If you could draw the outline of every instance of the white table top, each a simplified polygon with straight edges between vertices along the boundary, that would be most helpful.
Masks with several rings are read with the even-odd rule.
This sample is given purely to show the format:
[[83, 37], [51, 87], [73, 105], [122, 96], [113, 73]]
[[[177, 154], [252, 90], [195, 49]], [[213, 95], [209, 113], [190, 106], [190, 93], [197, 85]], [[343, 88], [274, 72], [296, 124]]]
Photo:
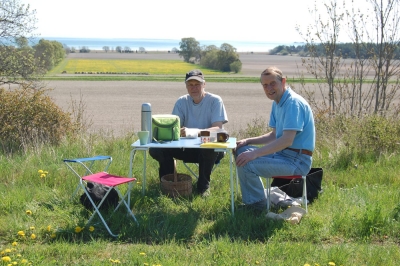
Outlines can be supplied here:
[[[145, 149], [152, 148], [203, 148], [205, 147], [200, 147], [201, 142], [200, 137], [196, 138], [180, 138], [179, 140], [175, 141], [166, 142], [160, 143], [154, 143], [154, 142], [144, 145], [140, 145], [140, 141], [138, 140], [132, 144], [131, 145], [132, 148], [141, 148]], [[226, 149], [233, 149], [236, 148], [236, 138], [231, 137], [227, 140], [228, 145]], [[226, 148], [212, 148], [215, 149], [224, 149]]]

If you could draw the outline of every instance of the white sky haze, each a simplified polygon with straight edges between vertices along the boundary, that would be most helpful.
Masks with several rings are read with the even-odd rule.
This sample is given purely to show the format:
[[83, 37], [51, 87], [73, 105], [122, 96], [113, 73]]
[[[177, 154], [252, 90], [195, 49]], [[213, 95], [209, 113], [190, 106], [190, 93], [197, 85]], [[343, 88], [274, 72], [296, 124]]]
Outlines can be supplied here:
[[303, 41], [295, 29], [296, 23], [303, 23], [309, 15], [307, 9], [313, 5], [313, 0], [291, 0], [269, 1], [250, 0], [246, 1], [206, 0], [198, 1], [176, 0], [117, 0], [113, 1], [93, 0], [70, 0], [66, 1], [56, 0], [20, 0], [25, 4], [30, 4], [31, 9], [36, 9], [38, 22], [38, 33], [43, 37], [99, 38], [126, 38], [177, 39], [188, 37], [193, 37], [199, 40], [235, 40], [272, 42], [279, 41], [286, 42]]
[[[186, 37], [193, 37], [197, 40], [204, 40], [278, 42], [302, 42], [302, 38], [295, 28], [297, 24], [304, 30], [316, 19], [309, 13], [309, 9], [314, 9], [315, 3], [322, 6], [323, 0], [239, 0], [235, 1], [219, 0], [201, 0], [197, 1], [177, 0], [116, 0], [112, 1], [96, 0], [19, 0], [37, 11], [37, 33], [42, 37], [98, 38], [164, 39], [170, 39], [179, 40]], [[364, 8], [369, 5], [367, 0], [357, 0], [349, 1], [337, 0], [339, 7], [343, 7], [344, 2], [349, 9], [352, 1], [357, 6]], [[339, 41], [348, 41], [347, 34], [342, 33]], [[327, 13], [325, 7], [320, 7], [320, 13], [323, 17]], [[324, 2], [333, 2], [336, 0], [327, 0]]]

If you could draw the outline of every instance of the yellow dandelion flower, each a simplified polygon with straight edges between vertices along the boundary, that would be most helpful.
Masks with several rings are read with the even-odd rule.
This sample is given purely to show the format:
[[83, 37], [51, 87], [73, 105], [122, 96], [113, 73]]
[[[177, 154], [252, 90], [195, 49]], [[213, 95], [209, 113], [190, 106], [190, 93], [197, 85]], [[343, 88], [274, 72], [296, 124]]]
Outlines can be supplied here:
[[15, 240], [12, 244], [12, 246], [17, 246], [18, 244]]
[[24, 259], [22, 259], [21, 262], [21, 264], [27, 264], [28, 262], [28, 260]]
[[82, 232], [83, 228], [82, 228], [79, 226], [78, 225], [75, 229], [75, 233], [79, 233]]
[[138, 184], [141, 184], [141, 182], [139, 181], [135, 182]]
[[46, 176], [46, 174], [41, 174], [40, 176], [41, 178], [45, 178]]
[[49, 224], [46, 228], [46, 229], [49, 233], [51, 230], [51, 226]]
[[329, 262], [328, 265], [330, 266], [334, 266], [337, 265], [333, 262]]
[[261, 263], [259, 261], [255, 261], [255, 262], [257, 265]]
[[311, 265], [307, 263], [305, 264], [303, 265], [305, 266], [311, 266]]
[[38, 173], [42, 174], [44, 171], [42, 170], [38, 170]]
[[11, 249], [6, 249], [5, 248], [4, 253], [11, 253]]
[[90, 226], [89, 229], [90, 232], [92, 232], [96, 229], [92, 226]]
[[35, 228], [36, 227], [32, 226], [31, 225], [30, 230], [35, 230]]
[[51, 238], [56, 238], [56, 233], [52, 233], [51, 236]]
[[147, 254], [143, 252], [140, 252], [139, 255], [144, 256]]
[[49, 172], [47, 171], [42, 172], [47, 175]]
[[12, 265], [17, 265], [18, 263], [14, 261], [13, 263], [12, 261]]
[[25, 236], [25, 235], [24, 231], [18, 231], [18, 236]]
[[146, 263], [146, 262], [142, 265], [148, 266], [149, 264], [150, 263]]
[[2, 256], [2, 261], [5, 262], [11, 262], [11, 258], [8, 256], [4, 256], [3, 258]]
[[35, 234], [31, 234], [30, 238], [34, 240], [35, 238], [36, 240], [36, 235]]
[[30, 210], [26, 210], [26, 214], [28, 215], [32, 215], [32, 211]]
[[22, 255], [21, 254], [17, 254], [17, 257], [22, 257]]
[[114, 263], [118, 264], [122, 263], [117, 259], [113, 261], [115, 262]]

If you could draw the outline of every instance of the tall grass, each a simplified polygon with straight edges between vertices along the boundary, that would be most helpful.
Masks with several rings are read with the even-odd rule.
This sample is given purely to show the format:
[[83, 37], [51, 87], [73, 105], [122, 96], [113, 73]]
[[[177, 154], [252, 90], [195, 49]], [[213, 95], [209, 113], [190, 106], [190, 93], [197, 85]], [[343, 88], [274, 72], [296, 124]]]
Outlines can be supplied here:
[[[12, 155], [0, 154], [0, 248], [4, 266], [11, 262], [29, 262], [35, 265], [108, 265], [112, 264], [139, 265], [334, 265], [397, 265], [400, 258], [400, 204], [399, 155], [396, 148], [387, 147], [377, 153], [373, 146], [352, 145], [348, 143], [358, 137], [361, 124], [373, 129], [367, 122], [342, 121], [343, 125], [339, 130], [339, 120], [327, 123], [317, 122], [318, 143], [312, 166], [324, 168], [323, 192], [309, 208], [309, 212], [298, 225], [267, 220], [264, 216], [237, 209], [233, 217], [230, 211], [229, 173], [228, 159], [224, 158], [212, 176], [210, 197], [203, 198], [195, 194], [187, 198], [171, 199], [161, 194], [158, 177], [157, 162], [148, 156], [146, 195], [141, 194], [141, 181], [143, 154], [139, 152], [135, 159], [133, 172], [138, 181], [133, 189], [131, 198], [132, 208], [139, 222], [139, 226], [127, 217], [123, 211], [115, 213], [110, 219], [111, 229], [119, 234], [118, 238], [111, 238], [100, 223], [93, 222], [94, 232], [85, 223], [89, 214], [72, 194], [79, 180], [62, 164], [62, 159], [91, 156], [102, 154], [114, 157], [108, 172], [119, 175], [128, 175], [129, 167], [130, 145], [136, 139], [135, 132], [130, 132], [122, 137], [106, 136], [102, 134], [82, 134], [79, 138], [65, 139], [57, 146], [48, 145]], [[240, 132], [230, 132], [231, 136], [247, 137], [266, 130], [266, 124], [256, 119]], [[380, 139], [395, 137], [391, 131]], [[236, 206], [241, 202], [240, 193], [235, 198]], [[178, 172], [186, 172], [183, 166], [178, 163]], [[399, 128], [399, 121], [392, 121], [393, 128]], [[103, 166], [99, 163], [94, 170], [101, 170]]]

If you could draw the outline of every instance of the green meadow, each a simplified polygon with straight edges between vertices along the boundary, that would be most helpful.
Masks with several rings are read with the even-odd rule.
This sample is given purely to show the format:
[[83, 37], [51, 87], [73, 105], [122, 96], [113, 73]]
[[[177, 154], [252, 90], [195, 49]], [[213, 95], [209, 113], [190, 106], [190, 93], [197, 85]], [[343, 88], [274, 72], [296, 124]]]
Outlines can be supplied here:
[[[91, 213], [78, 202], [82, 191], [72, 197], [78, 183], [77, 177], [61, 162], [65, 158], [89, 157], [96, 155], [112, 155], [113, 162], [108, 170], [111, 174], [127, 176], [129, 171], [130, 144], [137, 139], [133, 131], [122, 137], [109, 136], [100, 132], [95, 134], [83, 134], [76, 138], [66, 138], [59, 146], [37, 145], [13, 156], [0, 155], [0, 250], [2, 258], [0, 265], [213, 265], [297, 265], [305, 266], [366, 265], [398, 265], [400, 258], [400, 203], [399, 155], [393, 151], [382, 152], [377, 156], [375, 147], [384, 147], [376, 141], [372, 142], [360, 139], [360, 132], [366, 132], [368, 121], [348, 122], [338, 119], [336, 123], [318, 123], [317, 131], [320, 135], [313, 158], [313, 166], [324, 168], [323, 192], [316, 201], [309, 205], [309, 211], [298, 224], [267, 220], [264, 213], [258, 214], [237, 208], [241, 201], [240, 191], [235, 197], [235, 215], [231, 213], [228, 158], [224, 158], [212, 176], [211, 195], [207, 199], [195, 194], [189, 197], [172, 199], [162, 194], [158, 177], [158, 163], [147, 154], [147, 174], [146, 195], [141, 194], [143, 153], [139, 151], [134, 161], [133, 174], [137, 179], [131, 194], [131, 207], [138, 220], [139, 226], [122, 210], [115, 213], [105, 212], [112, 230], [120, 235], [116, 238], [111, 237], [97, 218], [88, 226], [86, 222]], [[248, 125], [244, 132], [231, 132], [239, 138], [257, 134], [262, 130], [256, 123]], [[95, 164], [92, 170], [101, 171], [105, 165]], [[182, 164], [178, 162], [178, 172], [187, 173]], [[385, 138], [394, 133], [381, 132]], [[398, 131], [400, 125], [394, 125]]]

